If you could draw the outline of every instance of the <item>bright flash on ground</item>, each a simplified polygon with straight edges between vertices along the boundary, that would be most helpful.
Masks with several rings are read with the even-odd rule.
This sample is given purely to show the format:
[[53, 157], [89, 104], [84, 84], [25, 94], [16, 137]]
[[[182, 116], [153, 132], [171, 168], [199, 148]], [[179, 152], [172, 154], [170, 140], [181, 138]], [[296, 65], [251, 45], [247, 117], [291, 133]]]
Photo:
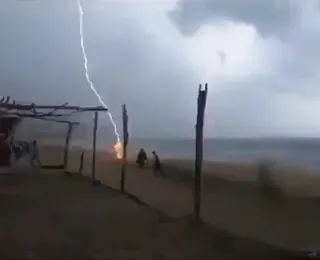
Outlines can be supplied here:
[[118, 141], [114, 146], [114, 148], [116, 155], [117, 159], [122, 159], [123, 155], [123, 152], [122, 143]]

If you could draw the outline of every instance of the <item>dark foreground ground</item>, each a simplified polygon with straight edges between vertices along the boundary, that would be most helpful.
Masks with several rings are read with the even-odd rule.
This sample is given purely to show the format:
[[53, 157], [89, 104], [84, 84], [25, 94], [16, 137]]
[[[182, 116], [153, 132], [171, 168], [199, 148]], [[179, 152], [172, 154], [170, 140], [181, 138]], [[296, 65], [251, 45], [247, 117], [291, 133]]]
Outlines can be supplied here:
[[28, 171], [22, 172], [0, 173], [0, 259], [50, 259], [54, 260], [69, 259], [228, 259], [272, 259], [304, 259], [287, 252], [249, 240], [235, 237], [217, 231], [207, 226], [195, 226], [185, 219], [177, 220], [170, 219], [160, 212], [139, 204], [116, 192], [103, 186], [97, 186], [93, 187], [87, 178], [80, 176], [67, 176], [60, 172], [41, 171], [35, 172]]

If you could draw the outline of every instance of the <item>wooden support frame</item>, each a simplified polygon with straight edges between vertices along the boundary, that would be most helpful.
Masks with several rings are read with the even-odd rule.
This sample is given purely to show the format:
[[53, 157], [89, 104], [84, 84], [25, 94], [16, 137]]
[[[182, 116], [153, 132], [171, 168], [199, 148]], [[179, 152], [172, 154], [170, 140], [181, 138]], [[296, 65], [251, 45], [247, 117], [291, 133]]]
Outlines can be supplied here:
[[[73, 106], [69, 106], [65, 103], [61, 105], [36, 105], [32, 103], [28, 105], [21, 104], [17, 104], [15, 100], [10, 103], [11, 97], [2, 97], [0, 100], [0, 116], [15, 116], [21, 118], [29, 118], [68, 124], [68, 130], [64, 150], [64, 156], [62, 165], [54, 166], [43, 166], [43, 168], [53, 168], [66, 169], [68, 162], [69, 147], [70, 139], [72, 134], [73, 126], [81, 123], [78, 122], [72, 122], [68, 120], [57, 119], [60, 117], [67, 117], [74, 113], [83, 112], [88, 111], [95, 112], [94, 117], [93, 142], [92, 170], [92, 178], [94, 182], [93, 185], [99, 185], [98, 181], [95, 180], [96, 164], [96, 141], [98, 118], [98, 111], [108, 111], [108, 108], [103, 106], [89, 107]], [[79, 171], [82, 171], [84, 156], [83, 152], [80, 158], [80, 166]], [[58, 109], [59, 111], [70, 110], [72, 111], [68, 113], [63, 113], [57, 114]], [[39, 110], [50, 110], [52, 111], [39, 112]]]
[[205, 86], [205, 90], [201, 90], [202, 87], [200, 83], [199, 88], [197, 103], [197, 111], [196, 134], [196, 143], [195, 148], [196, 146], [195, 157], [195, 166], [194, 185], [193, 204], [194, 218], [196, 222], [201, 222], [200, 206], [201, 208], [201, 190], [202, 172], [203, 150], [203, 135], [204, 117], [206, 102], [208, 88], [208, 84], [206, 82]]
[[122, 112], [123, 130], [123, 143], [122, 147], [123, 151], [122, 161], [121, 174], [120, 188], [122, 193], [126, 192], [125, 191], [125, 182], [127, 163], [127, 148], [129, 136], [128, 129], [128, 118], [127, 109], [125, 104], [123, 104], [122, 107]]
[[56, 119], [55, 118], [64, 116], [66, 116], [62, 114], [56, 115], [46, 116], [29, 114], [19, 113], [13, 113], [5, 111], [0, 111], [0, 117], [3, 116], [15, 116], [23, 118], [29, 118], [39, 120], [56, 122], [57, 123], [64, 123], [68, 124], [71, 123], [74, 125], [81, 124], [78, 122], [73, 122], [68, 120], [64, 120]]
[[92, 107], [71, 106], [61, 105], [60, 106], [54, 105], [37, 105], [33, 104], [29, 105], [13, 104], [4, 103], [0, 103], [0, 108], [4, 108], [10, 110], [10, 109], [25, 110], [56, 110], [75, 110], [80, 112], [87, 111], [108, 111], [108, 108], [102, 106]]

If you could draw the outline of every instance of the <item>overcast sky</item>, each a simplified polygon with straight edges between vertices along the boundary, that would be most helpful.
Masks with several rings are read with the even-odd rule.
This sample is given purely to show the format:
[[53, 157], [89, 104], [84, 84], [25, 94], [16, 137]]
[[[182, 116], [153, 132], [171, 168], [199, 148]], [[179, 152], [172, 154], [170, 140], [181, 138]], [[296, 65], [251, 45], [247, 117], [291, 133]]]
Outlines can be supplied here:
[[[83, 0], [84, 16], [84, 33], [91, 77], [120, 127], [121, 103], [128, 105], [131, 135], [142, 137], [192, 137], [194, 133], [198, 84], [208, 82], [209, 86], [204, 134], [208, 137], [221, 136], [246, 137], [267, 136], [320, 136], [320, 63], [319, 59], [320, 33], [320, 19], [319, 0], [292, 1], [286, 0], [143, 0], [103, 0]], [[98, 101], [85, 80], [79, 34], [79, 20], [76, 0], [35, 1], [1, 0], [0, 5], [0, 95], [10, 95], [18, 100], [46, 103], [63, 103], [67, 101], [74, 104], [97, 105]], [[102, 123], [107, 124], [106, 115]]]

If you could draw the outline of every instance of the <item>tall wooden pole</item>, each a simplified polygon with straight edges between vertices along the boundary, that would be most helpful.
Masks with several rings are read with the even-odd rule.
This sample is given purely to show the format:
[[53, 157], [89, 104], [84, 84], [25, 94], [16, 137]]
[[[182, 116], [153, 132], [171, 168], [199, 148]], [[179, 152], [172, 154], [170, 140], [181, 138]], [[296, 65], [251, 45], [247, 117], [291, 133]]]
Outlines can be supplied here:
[[129, 137], [128, 130], [128, 116], [126, 106], [124, 103], [122, 106], [122, 111], [123, 129], [123, 147], [122, 145], [123, 150], [123, 154], [121, 172], [121, 181], [120, 185], [121, 191], [123, 194], [125, 191], [125, 179], [126, 175], [127, 159], [127, 146]]
[[70, 123], [68, 123], [68, 128], [65, 144], [64, 151], [64, 155], [63, 168], [66, 169], [68, 162], [69, 146], [71, 136], [72, 132], [72, 127], [74, 126]]
[[197, 103], [198, 102], [197, 114], [196, 133], [196, 142], [195, 161], [195, 165], [194, 186], [194, 216], [196, 223], [201, 221], [200, 211], [201, 203], [201, 186], [202, 172], [203, 150], [203, 136], [204, 114], [205, 110], [207, 93], [208, 87], [207, 89], [207, 82], [205, 85], [205, 89], [201, 91], [201, 85], [200, 83], [198, 97]]
[[85, 151], [81, 152], [80, 158], [79, 173], [81, 173], [81, 175], [83, 171], [84, 159], [84, 152]]
[[95, 176], [96, 170], [96, 140], [97, 134], [98, 118], [98, 111], [96, 111], [94, 115], [94, 120], [93, 137], [93, 146], [92, 163], [92, 180], [94, 181], [96, 180]]

